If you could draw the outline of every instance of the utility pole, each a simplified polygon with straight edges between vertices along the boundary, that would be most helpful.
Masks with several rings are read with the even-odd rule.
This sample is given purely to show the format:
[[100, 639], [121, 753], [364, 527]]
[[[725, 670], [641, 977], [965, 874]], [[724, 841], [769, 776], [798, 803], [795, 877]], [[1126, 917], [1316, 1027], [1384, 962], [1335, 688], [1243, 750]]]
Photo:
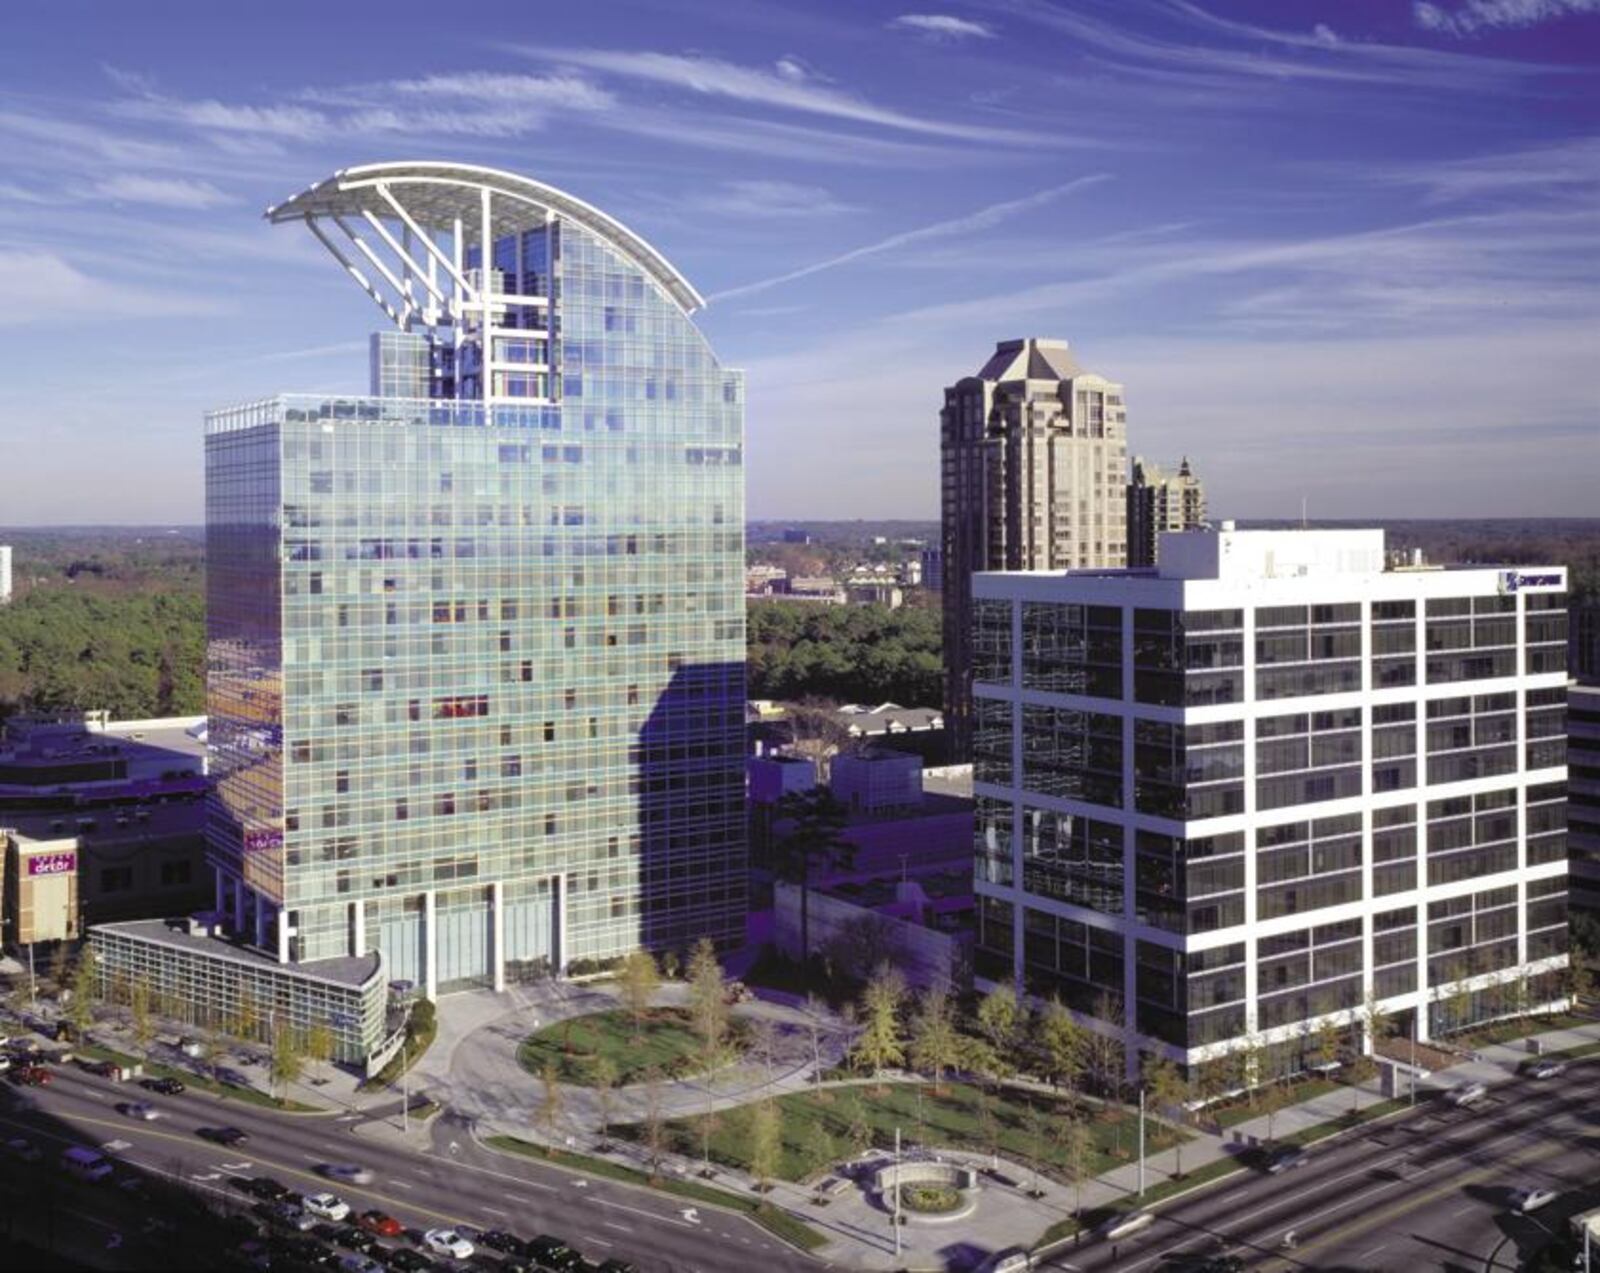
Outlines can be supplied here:
[[28, 946], [30, 1001], [30, 1011], [37, 1011], [36, 994], [36, 986], [34, 962], [34, 944], [29, 941]]
[[892, 1214], [892, 1222], [894, 1233], [894, 1254], [898, 1258], [901, 1253], [901, 1186], [900, 1175], [901, 1153], [901, 1132], [897, 1124], [895, 1135], [894, 1207]]
[[1414, 1108], [1416, 1100], [1417, 1071], [1416, 1066], [1416, 1048], [1418, 1028], [1418, 1014], [1421, 1008], [1413, 1009], [1410, 1058], [1411, 1068], [1409, 1077], [1410, 1089], [1410, 1105]]
[[1138, 1196], [1142, 1198], [1145, 1192], [1145, 1124], [1146, 1092], [1142, 1086], [1139, 1092], [1138, 1156]]
[[407, 1048], [403, 1041], [401, 1051], [403, 1099], [403, 1132], [409, 1132], [409, 1071], [407, 1067]]

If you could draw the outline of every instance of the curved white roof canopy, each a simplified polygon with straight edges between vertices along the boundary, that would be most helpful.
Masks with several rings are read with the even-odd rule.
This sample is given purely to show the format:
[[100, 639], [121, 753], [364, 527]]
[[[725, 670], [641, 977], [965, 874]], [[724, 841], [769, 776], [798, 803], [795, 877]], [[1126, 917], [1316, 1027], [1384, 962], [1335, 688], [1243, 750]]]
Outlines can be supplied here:
[[[452, 234], [459, 223], [465, 246], [480, 244], [488, 208], [493, 239], [545, 225], [549, 214], [585, 227], [657, 281], [687, 315], [704, 306], [704, 299], [654, 247], [614, 219], [585, 202], [552, 187], [517, 174], [475, 165], [440, 162], [416, 161], [364, 165], [339, 170], [330, 177], [266, 211], [265, 217], [275, 224], [302, 220], [370, 293], [374, 289], [317, 226], [318, 220], [331, 220], [391, 283], [397, 283], [367, 242], [350, 228], [350, 222], [366, 223], [398, 252], [400, 245], [382, 228], [383, 221], [400, 222], [409, 231]], [[402, 315], [380, 301], [396, 322], [405, 325]]]

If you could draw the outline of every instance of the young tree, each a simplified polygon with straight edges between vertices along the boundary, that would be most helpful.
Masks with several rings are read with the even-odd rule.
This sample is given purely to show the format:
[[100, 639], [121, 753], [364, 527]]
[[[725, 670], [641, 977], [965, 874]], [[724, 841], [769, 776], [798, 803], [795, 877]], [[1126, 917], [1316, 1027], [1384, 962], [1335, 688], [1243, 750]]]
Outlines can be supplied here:
[[[1146, 1058], [1144, 1069], [1145, 1084], [1157, 1109], [1169, 1111], [1169, 1116], [1181, 1122], [1184, 1116], [1184, 1103], [1188, 1095], [1189, 1085], [1184, 1075], [1174, 1063], [1166, 1059], [1151, 1055]], [[1174, 1178], [1182, 1178], [1181, 1159], [1182, 1133], [1174, 1127], [1172, 1136], [1175, 1159]]]
[[763, 1195], [770, 1190], [772, 1180], [779, 1170], [782, 1150], [782, 1111], [777, 1102], [769, 1098], [759, 1102], [751, 1108], [749, 1130], [749, 1162], [759, 1190]]
[[632, 952], [624, 959], [618, 974], [618, 983], [622, 998], [633, 1019], [636, 1042], [642, 1036], [643, 1023], [660, 983], [660, 976], [654, 959], [648, 951], [640, 949]]
[[142, 975], [134, 979], [130, 992], [130, 1022], [136, 1045], [144, 1059], [148, 1063], [150, 1047], [154, 1039], [156, 1030], [151, 1008], [151, 990], [148, 980]]
[[693, 948], [687, 970], [691, 1020], [698, 1035], [710, 1068], [715, 1068], [723, 1052], [729, 1021], [728, 991], [726, 977], [710, 939], [702, 936]]
[[200, 1037], [201, 1053], [199, 1059], [204, 1067], [208, 1070], [213, 1081], [219, 1084], [219, 1096], [225, 1099], [228, 1089], [221, 1082], [221, 1062], [227, 1051], [227, 1040], [225, 1035], [220, 1029], [213, 1026], [205, 1030]]
[[614, 1110], [615, 1090], [618, 1076], [616, 1067], [609, 1057], [600, 1054], [591, 1064], [589, 1071], [590, 1086], [594, 1092], [598, 1116], [597, 1143], [602, 1150], [607, 1146], [609, 1139], [609, 1128]]
[[1459, 983], [1446, 997], [1446, 1012], [1450, 1022], [1449, 1029], [1452, 1033], [1464, 1030], [1471, 1024], [1473, 1000], [1472, 992], [1465, 983]]
[[992, 1170], [997, 1170], [1000, 1135], [1000, 1127], [994, 1106], [994, 1098], [989, 1089], [979, 1089], [977, 1113], [981, 1143], [990, 1156], [990, 1165]]
[[66, 941], [58, 941], [51, 954], [48, 977], [55, 993], [59, 996], [62, 991], [68, 989], [70, 984], [70, 971], [71, 951]]
[[897, 970], [885, 965], [878, 969], [864, 991], [862, 1001], [862, 1029], [851, 1052], [858, 1065], [873, 1072], [904, 1064], [905, 1056], [902, 1044], [899, 1012], [905, 993], [904, 979]]
[[1037, 1027], [1039, 1047], [1054, 1083], [1064, 1087], [1075, 1094], [1088, 1063], [1089, 1031], [1075, 1019], [1058, 998], [1052, 998], [1039, 1018]]
[[808, 967], [813, 953], [809, 922], [809, 894], [811, 877], [814, 870], [832, 867], [847, 869], [853, 859], [854, 847], [842, 837], [848, 813], [825, 786], [792, 793], [780, 799], [776, 811], [778, 819], [788, 824], [786, 829], [774, 839], [771, 850], [772, 869], [779, 879], [798, 885], [800, 889], [800, 963], [802, 968]]
[[1081, 1188], [1088, 1176], [1093, 1148], [1092, 1133], [1077, 1111], [1073, 1110], [1056, 1124], [1056, 1133], [1062, 1153], [1063, 1178], [1074, 1189], [1074, 1214], [1081, 1217], [1082, 1211]]
[[232, 1022], [232, 1034], [243, 1043], [255, 1040], [260, 1024], [259, 1011], [248, 985], [241, 985]]
[[1314, 1036], [1315, 1054], [1319, 1066], [1332, 1067], [1339, 1061], [1341, 1042], [1339, 1026], [1336, 1018], [1330, 1015], [1322, 1019], [1315, 1028]]
[[279, 1104], [286, 1102], [288, 1088], [302, 1076], [304, 1052], [298, 1031], [289, 1023], [275, 1017], [272, 1033], [270, 1064], [270, 1077], [279, 1090]]
[[1039, 1166], [1047, 1151], [1046, 1145], [1049, 1129], [1049, 1121], [1043, 1107], [1032, 1099], [1024, 1106], [1023, 1129], [1029, 1149], [1029, 1160], [1032, 1178], [1030, 1194], [1035, 1197], [1042, 1196], [1039, 1184]]
[[914, 1068], [933, 1077], [935, 1093], [941, 1090], [945, 1071], [956, 1066], [959, 1058], [959, 1040], [947, 995], [942, 988], [934, 987], [923, 993], [911, 1022], [909, 1057]]
[[1005, 1077], [1014, 1071], [1019, 1029], [1019, 1009], [1015, 990], [1008, 984], [1000, 984], [986, 994], [977, 1005], [976, 1023], [981, 1034], [989, 1045], [995, 1059], [996, 1079]]
[[331, 1026], [325, 1019], [319, 1019], [310, 1026], [305, 1035], [305, 1051], [308, 1061], [318, 1067], [326, 1067], [331, 1063], [337, 1047], [337, 1039]]
[[97, 967], [93, 946], [85, 945], [73, 971], [71, 1000], [68, 1009], [68, 1017], [73, 1029], [75, 1039], [82, 1041], [95, 1018], [95, 1009], [98, 996]]
[[646, 1070], [644, 1083], [645, 1113], [643, 1124], [644, 1142], [647, 1154], [650, 1175], [653, 1180], [658, 1174], [665, 1144], [665, 1125], [662, 1108], [661, 1072], [653, 1066]]
[[544, 1131], [553, 1148], [558, 1146], [566, 1119], [566, 1107], [565, 1096], [556, 1067], [553, 1063], [546, 1063], [540, 1074], [541, 1101], [538, 1113], [538, 1126]]
[[1265, 1113], [1267, 1120], [1268, 1142], [1272, 1141], [1274, 1137], [1275, 1116], [1289, 1104], [1289, 1091], [1282, 1083], [1272, 1083], [1262, 1088], [1259, 1098], [1259, 1108]]
[[822, 1002], [814, 993], [808, 993], [806, 999], [806, 1020], [813, 1060], [813, 1075], [816, 1088], [820, 1091], [823, 1070], [820, 1053]]
[[837, 1156], [837, 1148], [832, 1137], [822, 1122], [816, 1121], [811, 1124], [807, 1133], [805, 1152], [812, 1170], [828, 1170]]
[[852, 1151], [857, 1154], [865, 1153], [873, 1145], [872, 1127], [858, 1093], [850, 1090], [841, 1100], [841, 1112], [845, 1125], [845, 1138]]
[[1574, 1009], [1579, 1008], [1585, 1002], [1591, 1000], [1594, 996], [1595, 979], [1593, 974], [1575, 950], [1572, 954], [1570, 963], [1565, 975], [1565, 989]]

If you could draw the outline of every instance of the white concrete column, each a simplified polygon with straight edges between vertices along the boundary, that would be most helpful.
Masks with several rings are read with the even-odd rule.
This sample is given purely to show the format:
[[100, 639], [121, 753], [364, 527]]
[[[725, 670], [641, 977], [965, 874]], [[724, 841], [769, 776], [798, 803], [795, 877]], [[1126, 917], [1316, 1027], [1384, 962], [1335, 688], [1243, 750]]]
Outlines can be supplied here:
[[490, 887], [491, 927], [493, 990], [498, 993], [506, 989], [505, 969], [504, 902], [504, 890], [502, 881], [494, 881]]
[[437, 1000], [437, 966], [438, 962], [437, 943], [436, 894], [432, 889], [423, 893], [424, 909], [423, 914], [424, 936], [424, 980], [423, 993], [428, 1000]]
[[566, 909], [566, 875], [553, 876], [553, 885], [555, 892], [555, 911], [556, 941], [555, 945], [557, 974], [564, 973], [567, 962], [567, 926], [565, 921]]
[[351, 903], [352, 934], [351, 939], [351, 956], [360, 957], [365, 951], [365, 913], [364, 900], [358, 899]]
[[272, 908], [277, 920], [277, 956], [279, 964], [286, 964], [290, 962], [290, 940], [291, 934], [287, 910], [280, 908]]

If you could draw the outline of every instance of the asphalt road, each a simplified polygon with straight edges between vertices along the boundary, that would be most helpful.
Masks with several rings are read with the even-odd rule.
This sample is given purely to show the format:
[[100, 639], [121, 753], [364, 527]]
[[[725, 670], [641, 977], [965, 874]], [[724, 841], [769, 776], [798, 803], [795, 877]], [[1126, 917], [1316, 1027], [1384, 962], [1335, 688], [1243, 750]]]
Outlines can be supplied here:
[[[1468, 1273], [1514, 1270], [1575, 1212], [1600, 1203], [1600, 1062], [1576, 1062], [1563, 1077], [1542, 1081], [1520, 1078], [1499, 1086], [1474, 1110], [1462, 1110], [1438, 1100], [1420, 1103], [1416, 1115], [1401, 1115], [1311, 1149], [1308, 1165], [1275, 1177], [1252, 1171], [1158, 1208], [1153, 1226], [1114, 1247], [1102, 1242], [1063, 1252], [1045, 1267], [1064, 1270], [1169, 1273], [1208, 1253], [1233, 1253], [1253, 1269], [1326, 1273], [1440, 1270]], [[1556, 1203], [1527, 1217], [1514, 1214], [1509, 1201], [1514, 1188], [1551, 1187], [1561, 1195]], [[1283, 1246], [1292, 1230], [1296, 1246]]]
[[[507, 1229], [525, 1238], [554, 1233], [595, 1260], [614, 1257], [630, 1260], [649, 1273], [771, 1273], [822, 1268], [744, 1218], [703, 1206], [686, 1215], [687, 1202], [484, 1149], [461, 1127], [436, 1118], [431, 1147], [421, 1152], [353, 1133], [352, 1122], [329, 1116], [291, 1116], [193, 1091], [173, 1098], [90, 1076], [69, 1066], [54, 1068], [54, 1082], [44, 1089], [9, 1089], [10, 1100], [0, 1112], [0, 1140], [25, 1134], [44, 1151], [43, 1163], [28, 1169], [55, 1171], [54, 1161], [69, 1143], [92, 1145], [143, 1172], [185, 1180], [189, 1187], [239, 1200], [229, 1177], [271, 1175], [302, 1194], [330, 1188], [359, 1212], [376, 1207], [419, 1229], [455, 1224]], [[61, 1207], [85, 1217], [85, 1225], [54, 1220], [58, 1242], [64, 1233], [102, 1267], [139, 1268], [123, 1244], [138, 1238], [139, 1212], [124, 1205], [131, 1201], [99, 1186], [82, 1186], [66, 1192]], [[374, 1182], [366, 1188], [329, 1183], [314, 1170], [325, 1162], [357, 1162], [374, 1171]], [[230, 1151], [198, 1137], [197, 1128], [232, 1125], [248, 1132], [249, 1141]], [[137, 1122], [115, 1111], [117, 1101], [148, 1100], [163, 1112], [157, 1122]]]

